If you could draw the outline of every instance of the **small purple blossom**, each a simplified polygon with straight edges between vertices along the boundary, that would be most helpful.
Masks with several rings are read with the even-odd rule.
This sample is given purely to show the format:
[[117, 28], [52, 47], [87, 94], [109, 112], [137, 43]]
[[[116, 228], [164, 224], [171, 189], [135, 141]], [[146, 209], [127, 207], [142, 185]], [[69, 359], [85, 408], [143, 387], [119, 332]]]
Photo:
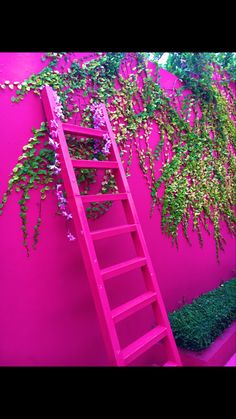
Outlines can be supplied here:
[[102, 106], [102, 104], [93, 103], [90, 108], [93, 114], [94, 129], [95, 128], [99, 128], [104, 126], [105, 124], [104, 116]]
[[94, 152], [95, 154], [100, 152], [100, 148], [101, 144], [100, 140], [97, 138], [95, 138], [94, 143]]
[[[94, 129], [95, 128], [100, 128], [105, 126], [105, 122], [102, 104], [93, 103], [90, 108], [93, 114]], [[100, 140], [96, 139], [95, 138], [94, 145], [94, 152], [96, 153], [100, 152], [100, 151], [105, 154], [109, 154], [110, 152], [111, 141], [108, 134], [104, 134], [103, 137], [106, 142], [104, 146], [101, 151], [101, 146]]]
[[72, 214], [67, 212], [68, 211], [64, 211], [63, 210], [62, 215], [66, 217], [67, 220], [72, 219]]
[[67, 236], [70, 241], [72, 241], [76, 239], [76, 237], [74, 237], [69, 231], [67, 235]]
[[56, 104], [54, 111], [56, 115], [58, 118], [63, 117], [62, 106], [60, 102], [60, 99], [58, 95], [54, 92], [54, 97]]
[[61, 206], [66, 204], [67, 202], [66, 198], [64, 197], [62, 192], [59, 194], [57, 191], [57, 196], [59, 203], [60, 208]]
[[61, 170], [60, 168], [55, 165], [49, 165], [49, 167], [48, 165], [49, 169], [53, 171], [53, 173], [57, 175]]
[[51, 133], [51, 137], [55, 139], [56, 138], [58, 137], [58, 130], [52, 130]]
[[63, 115], [62, 109], [61, 105], [57, 105], [55, 108], [55, 113], [58, 118], [62, 117]]
[[63, 192], [61, 191], [57, 191], [57, 193], [56, 193], [59, 200], [62, 199], [64, 199]]
[[110, 138], [108, 134], [104, 134], [103, 137], [104, 138], [106, 142], [102, 150], [103, 153], [105, 154], [109, 154], [110, 152], [111, 142]]
[[60, 209], [60, 210], [65, 211], [66, 209], [66, 205], [61, 203], [58, 204], [58, 205]]
[[49, 144], [55, 149], [57, 149], [59, 147], [59, 143], [55, 141], [50, 137], [49, 138]]
[[58, 128], [58, 124], [57, 124], [56, 120], [51, 120], [50, 123], [51, 128], [53, 129], [57, 129]]
[[110, 153], [110, 149], [111, 143], [106, 143], [102, 150], [103, 153], [105, 154], [109, 154]]
[[59, 97], [55, 91], [53, 91], [53, 96], [55, 100], [56, 103], [59, 103], [60, 101]]
[[63, 196], [61, 188], [63, 186], [61, 184], [57, 184], [56, 188], [57, 190], [57, 192], [56, 192], [58, 199], [61, 195], [62, 193], [62, 197]]
[[62, 211], [66, 211], [66, 207], [67, 201], [65, 198], [58, 198], [58, 205], [61, 210]]
[[[67, 200], [64, 196], [62, 189], [62, 185], [57, 183], [56, 188], [56, 193], [58, 202], [58, 206], [61, 210], [61, 214], [68, 220], [72, 219], [72, 214], [66, 209]], [[55, 149], [59, 148], [59, 143], [55, 141], [55, 138], [58, 138], [58, 122], [54, 119], [50, 121], [50, 129], [51, 127], [50, 135], [52, 138], [49, 137], [49, 144]], [[57, 118], [63, 117], [62, 108], [58, 95], [54, 91], [54, 97], [56, 105], [54, 109], [55, 114]], [[61, 171], [60, 164], [59, 159], [58, 161], [59, 154], [55, 152], [55, 164], [48, 166], [53, 172], [56, 176]], [[68, 231], [67, 237], [71, 241], [77, 239]]]

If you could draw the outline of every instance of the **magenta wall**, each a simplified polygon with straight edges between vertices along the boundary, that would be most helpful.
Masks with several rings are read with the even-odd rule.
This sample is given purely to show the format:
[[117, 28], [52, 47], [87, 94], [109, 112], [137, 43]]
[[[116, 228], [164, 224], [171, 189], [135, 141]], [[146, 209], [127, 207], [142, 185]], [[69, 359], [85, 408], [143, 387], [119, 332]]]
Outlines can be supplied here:
[[[64, 220], [56, 214], [56, 197], [51, 192], [42, 209], [42, 224], [37, 251], [32, 250], [28, 259], [22, 244], [22, 237], [17, 194], [12, 195], [0, 219], [1, 242], [0, 257], [0, 365], [108, 365], [107, 359], [80, 252], [76, 241], [72, 242], [67, 241]], [[155, 210], [153, 217], [149, 218], [150, 206], [150, 196], [135, 155], [131, 170], [131, 175], [128, 179], [163, 296], [167, 309], [172, 310], [180, 306], [183, 300], [189, 302], [201, 293], [212, 289], [235, 275], [235, 241], [224, 229], [227, 242], [226, 250], [221, 256], [221, 265], [216, 262], [214, 240], [203, 233], [205, 240], [204, 248], [200, 248], [197, 235], [192, 235], [192, 248], [181, 237], [178, 250], [172, 247], [171, 241], [160, 232], [160, 214]], [[31, 135], [31, 127], [39, 127], [44, 118], [41, 102], [37, 96], [31, 94], [18, 104], [11, 103], [12, 90], [0, 90], [1, 111], [0, 115], [1, 137], [0, 197], [6, 189], [9, 175], [22, 151], [22, 147]], [[40, 53], [0, 53], [0, 84], [6, 80], [21, 82], [31, 74], [39, 71], [43, 66]], [[112, 243], [108, 240], [96, 246], [102, 267], [127, 259], [134, 254], [128, 237], [118, 237]], [[138, 280], [138, 274], [134, 273], [128, 277], [115, 280], [107, 286], [112, 307], [125, 301], [130, 297], [135, 296], [143, 289]], [[101, 228], [106, 225], [124, 223], [118, 204], [101, 219], [91, 223], [92, 228]], [[29, 230], [33, 231], [33, 226], [37, 216], [38, 193], [34, 191], [29, 205], [30, 215]], [[161, 69], [161, 87], [171, 88], [177, 77]], [[124, 344], [133, 328], [130, 324], [128, 331], [120, 330]], [[142, 332], [142, 322], [139, 318], [135, 325], [137, 334]], [[150, 143], [155, 145], [155, 131]]]

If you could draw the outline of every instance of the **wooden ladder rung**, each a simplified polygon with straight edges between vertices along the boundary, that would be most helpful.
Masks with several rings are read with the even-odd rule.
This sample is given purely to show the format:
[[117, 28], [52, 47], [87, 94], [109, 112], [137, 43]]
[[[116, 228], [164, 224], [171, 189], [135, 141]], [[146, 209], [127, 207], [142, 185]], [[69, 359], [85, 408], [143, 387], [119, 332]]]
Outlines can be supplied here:
[[152, 303], [157, 300], [156, 299], [156, 293], [154, 292], [149, 291], [141, 295], [136, 298], [131, 300], [124, 304], [112, 310], [112, 317], [114, 321], [116, 323], [124, 319]]
[[142, 257], [137, 257], [130, 260], [117, 264], [101, 270], [101, 273], [103, 280], [109, 279], [113, 277], [118, 276], [122, 274], [143, 266], [146, 265], [146, 258]]
[[104, 134], [108, 134], [108, 131], [104, 130], [89, 128], [84, 127], [72, 124], [64, 123], [62, 123], [62, 127], [65, 133], [75, 134], [86, 137], [90, 137], [103, 138]]
[[136, 224], [126, 224], [128, 225], [123, 225], [111, 228], [98, 230], [96, 231], [91, 232], [91, 237], [92, 235], [93, 240], [97, 240], [105, 238], [112, 237], [127, 233], [131, 232], [136, 230]]
[[165, 337], [167, 336], [167, 331], [166, 327], [162, 326], [157, 326], [149, 332], [144, 335], [140, 338], [122, 350], [122, 354], [126, 363], [130, 363], [143, 353]]
[[[83, 202], [94, 202], [111, 201], [124, 200], [128, 199], [127, 194], [128, 193], [116, 193], [112, 194], [106, 194], [88, 195], [79, 195], [82, 199]], [[77, 194], [76, 196], [78, 196]]]
[[71, 159], [73, 167], [78, 168], [87, 168], [106, 169], [118, 169], [118, 163], [115, 161], [108, 161], [88, 160], [79, 160]]

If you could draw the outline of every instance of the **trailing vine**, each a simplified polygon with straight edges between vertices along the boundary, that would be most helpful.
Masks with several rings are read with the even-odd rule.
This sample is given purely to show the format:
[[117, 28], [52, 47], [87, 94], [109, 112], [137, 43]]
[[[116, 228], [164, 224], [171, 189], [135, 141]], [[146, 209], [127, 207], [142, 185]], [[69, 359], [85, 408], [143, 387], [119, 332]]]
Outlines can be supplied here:
[[[33, 74], [21, 83], [7, 81], [0, 85], [2, 89], [8, 87], [16, 92], [11, 101], [20, 102], [31, 91], [38, 95], [45, 84], [50, 85], [58, 95], [62, 108], [61, 119], [65, 122], [70, 120], [90, 127], [94, 126], [93, 109], [101, 102], [105, 102], [126, 172], [129, 177], [134, 153], [138, 156], [140, 166], [152, 199], [152, 213], [156, 207], [161, 211], [161, 226], [163, 232], [172, 238], [173, 243], [178, 244], [178, 233], [181, 225], [186, 239], [190, 244], [189, 229], [192, 223], [193, 231], [197, 232], [201, 246], [203, 244], [202, 227], [210, 234], [210, 224], [213, 228], [216, 247], [216, 253], [219, 261], [219, 250], [223, 250], [225, 242], [222, 232], [221, 221], [225, 222], [231, 234], [235, 234], [235, 173], [236, 163], [235, 156], [236, 140], [235, 117], [235, 97], [230, 83], [236, 80], [235, 63], [235, 54], [179, 53], [170, 54], [165, 68], [178, 76], [182, 83], [180, 88], [173, 87], [169, 92], [161, 88], [158, 61], [159, 55], [155, 57], [152, 66], [147, 65], [147, 53], [115, 53], [97, 54], [96, 58], [84, 63], [71, 53], [47, 53], [41, 59], [49, 63], [37, 74]], [[55, 183], [49, 166], [55, 165], [55, 152], [51, 149], [49, 140], [42, 145], [39, 136], [50, 135], [45, 123], [39, 130], [34, 130], [34, 136], [26, 146], [24, 156], [13, 170], [7, 191], [4, 195], [0, 208], [4, 206], [12, 190], [21, 191], [23, 198], [19, 201], [25, 245], [27, 248], [26, 202], [29, 197], [29, 188], [43, 184], [41, 199], [45, 199], [47, 190]], [[70, 153], [73, 157], [102, 160], [107, 158], [106, 147], [98, 149], [94, 139], [81, 139], [79, 142], [69, 135], [67, 139]], [[76, 176], [82, 193], [87, 193], [95, 181], [96, 169], [77, 169]], [[87, 216], [93, 218], [103, 215], [113, 204], [109, 201], [102, 204], [94, 203], [87, 209]], [[105, 193], [118, 190], [111, 171], [107, 170], [102, 180], [100, 192]], [[157, 140], [154, 148], [150, 146], [150, 136], [154, 128], [157, 129]], [[34, 241], [36, 245], [41, 219], [40, 215], [35, 230]], [[161, 159], [163, 163], [161, 169], [156, 169], [156, 162]]]
[[[41, 201], [46, 199], [46, 195], [53, 185], [52, 171], [49, 169], [49, 165], [54, 163], [54, 152], [50, 149], [48, 141], [45, 141], [45, 136], [47, 133], [46, 123], [43, 121], [39, 129], [32, 128], [32, 131], [34, 135], [29, 139], [27, 144], [23, 147], [23, 154], [18, 158], [18, 162], [12, 171], [6, 192], [4, 193], [2, 201], [0, 205], [0, 214], [2, 213], [2, 209], [8, 199], [10, 194], [14, 191], [20, 194], [20, 200], [18, 201], [20, 208], [21, 227], [23, 234], [23, 243], [26, 249], [28, 256], [29, 254], [28, 236], [27, 225], [27, 202], [30, 198], [29, 194], [31, 189], [39, 189], [40, 193], [39, 212], [37, 222], [34, 228], [34, 233], [33, 238], [35, 247], [38, 241], [39, 228], [41, 224]], [[38, 146], [40, 145], [44, 148]]]

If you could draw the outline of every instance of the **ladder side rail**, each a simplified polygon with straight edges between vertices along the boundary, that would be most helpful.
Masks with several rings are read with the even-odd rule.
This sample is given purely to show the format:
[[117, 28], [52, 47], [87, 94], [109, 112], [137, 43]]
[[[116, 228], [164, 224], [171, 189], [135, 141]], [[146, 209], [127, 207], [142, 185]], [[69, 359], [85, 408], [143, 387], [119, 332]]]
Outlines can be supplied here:
[[157, 281], [156, 276], [143, 233], [133, 198], [130, 192], [130, 189], [121, 160], [119, 152], [108, 116], [105, 105], [103, 105], [103, 112], [107, 130], [112, 141], [113, 152], [118, 164], [121, 176], [120, 182], [122, 182], [128, 197], [128, 201], [123, 202], [124, 209], [128, 218], [128, 222], [136, 224], [137, 233], [131, 233], [135, 246], [139, 256], [144, 256], [147, 261], [146, 267], [142, 267], [143, 274], [148, 291], [154, 291], [157, 296], [157, 301], [152, 304], [155, 317], [158, 324], [161, 324], [166, 327], [170, 341], [167, 347], [168, 351], [168, 355], [170, 359], [181, 365], [181, 361], [166, 311], [161, 292]]
[[[60, 149], [59, 154], [63, 179], [71, 212], [73, 217], [75, 228], [83, 257], [84, 261], [98, 316], [100, 322], [101, 330], [110, 360], [113, 365], [118, 365], [123, 366], [124, 364], [118, 339], [109, 304], [101, 274], [92, 238], [90, 232], [78, 185], [69, 153], [61, 121], [58, 121], [58, 134], [60, 145]], [[42, 99], [47, 120], [49, 125], [51, 120], [57, 119], [53, 110], [55, 107], [55, 102], [52, 89], [48, 86], [45, 86], [42, 92]]]

